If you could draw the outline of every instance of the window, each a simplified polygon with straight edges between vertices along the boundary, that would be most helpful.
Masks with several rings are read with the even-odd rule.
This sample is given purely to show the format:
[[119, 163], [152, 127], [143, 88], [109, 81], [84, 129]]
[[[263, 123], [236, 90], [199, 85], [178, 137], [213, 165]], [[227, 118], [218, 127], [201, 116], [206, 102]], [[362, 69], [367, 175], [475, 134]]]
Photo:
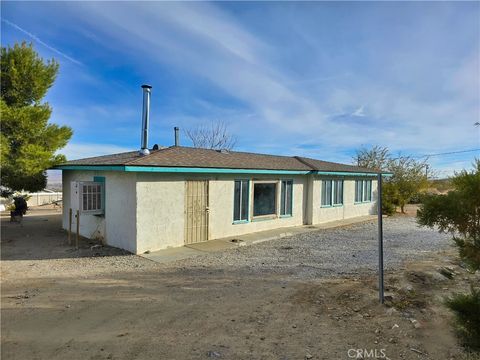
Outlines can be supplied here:
[[293, 181], [291, 180], [283, 180], [281, 183], [281, 197], [280, 214], [281, 216], [292, 215], [292, 205], [293, 185]]
[[234, 189], [234, 221], [248, 221], [249, 191], [249, 180], [235, 180]]
[[355, 202], [362, 202], [363, 196], [363, 181], [361, 180], [356, 180], [355, 183]]
[[333, 181], [333, 204], [336, 205], [343, 205], [343, 180], [337, 180]]
[[373, 201], [372, 200], [372, 180], [366, 180], [364, 181], [366, 184], [366, 190], [364, 193], [364, 201], [369, 202]]
[[276, 203], [277, 183], [256, 182], [258, 183], [254, 183], [253, 198], [253, 217], [260, 216], [276, 215]]
[[322, 183], [321, 203], [321, 206], [331, 206], [332, 204], [332, 181], [330, 180], [323, 180]]
[[365, 202], [371, 202], [372, 200], [372, 180], [356, 180], [355, 185], [355, 201], [356, 203]]
[[82, 212], [93, 213], [98, 214], [103, 213], [104, 205], [103, 197], [104, 187], [102, 182], [82, 182], [80, 185], [80, 198], [81, 210]]
[[335, 205], [343, 205], [343, 180], [322, 180], [321, 202], [321, 206], [325, 207]]

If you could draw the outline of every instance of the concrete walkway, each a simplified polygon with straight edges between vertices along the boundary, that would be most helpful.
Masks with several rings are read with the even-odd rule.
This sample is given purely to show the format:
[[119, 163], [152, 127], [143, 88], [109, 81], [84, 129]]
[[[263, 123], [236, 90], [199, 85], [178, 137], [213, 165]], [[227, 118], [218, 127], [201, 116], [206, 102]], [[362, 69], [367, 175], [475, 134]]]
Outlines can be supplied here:
[[315, 225], [307, 225], [301, 226], [280, 228], [231, 237], [212, 240], [205, 242], [187, 245], [182, 247], [166, 249], [138, 255], [159, 263], [166, 263], [202, 255], [206, 253], [228, 250], [243, 246], [251, 245], [267, 241], [279, 239], [303, 233], [346, 226], [376, 220], [377, 215], [370, 215], [368, 216], [358, 217], [329, 222]]

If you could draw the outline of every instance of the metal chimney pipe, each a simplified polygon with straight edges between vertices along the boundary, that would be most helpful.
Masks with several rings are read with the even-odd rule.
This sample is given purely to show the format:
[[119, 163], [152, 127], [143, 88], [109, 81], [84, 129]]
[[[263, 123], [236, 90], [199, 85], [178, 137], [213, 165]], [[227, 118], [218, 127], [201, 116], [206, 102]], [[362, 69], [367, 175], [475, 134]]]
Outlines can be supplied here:
[[151, 90], [152, 86], [145, 84], [141, 86], [143, 90], [143, 99], [142, 122], [141, 142], [141, 146], [140, 155], [147, 155], [151, 152], [148, 149], [148, 131], [149, 127], [150, 109], [150, 102]]
[[179, 139], [179, 127], [174, 127], [175, 142], [175, 146], [180, 146]]

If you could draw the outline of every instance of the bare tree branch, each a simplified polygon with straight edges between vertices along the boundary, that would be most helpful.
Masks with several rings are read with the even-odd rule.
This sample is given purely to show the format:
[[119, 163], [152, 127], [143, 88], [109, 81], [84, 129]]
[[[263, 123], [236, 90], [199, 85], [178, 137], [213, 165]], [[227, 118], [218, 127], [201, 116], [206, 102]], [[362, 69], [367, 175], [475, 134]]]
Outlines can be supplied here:
[[191, 140], [194, 147], [220, 150], [223, 149], [228, 150], [232, 150], [236, 143], [236, 137], [230, 134], [227, 127], [226, 122], [220, 121], [218, 122], [212, 122], [208, 124], [201, 125], [193, 129], [187, 129], [184, 131], [187, 137]]

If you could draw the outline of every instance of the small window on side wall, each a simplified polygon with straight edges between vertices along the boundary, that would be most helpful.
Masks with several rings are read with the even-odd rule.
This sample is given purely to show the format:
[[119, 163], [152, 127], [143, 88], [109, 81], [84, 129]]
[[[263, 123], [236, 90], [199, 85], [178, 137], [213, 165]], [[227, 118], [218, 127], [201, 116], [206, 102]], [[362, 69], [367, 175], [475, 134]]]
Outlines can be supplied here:
[[292, 210], [293, 206], [292, 202], [293, 194], [293, 180], [283, 180], [281, 183], [281, 198], [280, 215], [283, 216], [291, 216], [292, 214]]
[[249, 180], [235, 180], [234, 191], [234, 221], [247, 221], [249, 212], [248, 210], [249, 206]]
[[102, 214], [104, 211], [104, 184], [101, 182], [81, 182], [79, 196], [80, 194], [80, 208], [81, 212], [85, 213], [96, 214]]

